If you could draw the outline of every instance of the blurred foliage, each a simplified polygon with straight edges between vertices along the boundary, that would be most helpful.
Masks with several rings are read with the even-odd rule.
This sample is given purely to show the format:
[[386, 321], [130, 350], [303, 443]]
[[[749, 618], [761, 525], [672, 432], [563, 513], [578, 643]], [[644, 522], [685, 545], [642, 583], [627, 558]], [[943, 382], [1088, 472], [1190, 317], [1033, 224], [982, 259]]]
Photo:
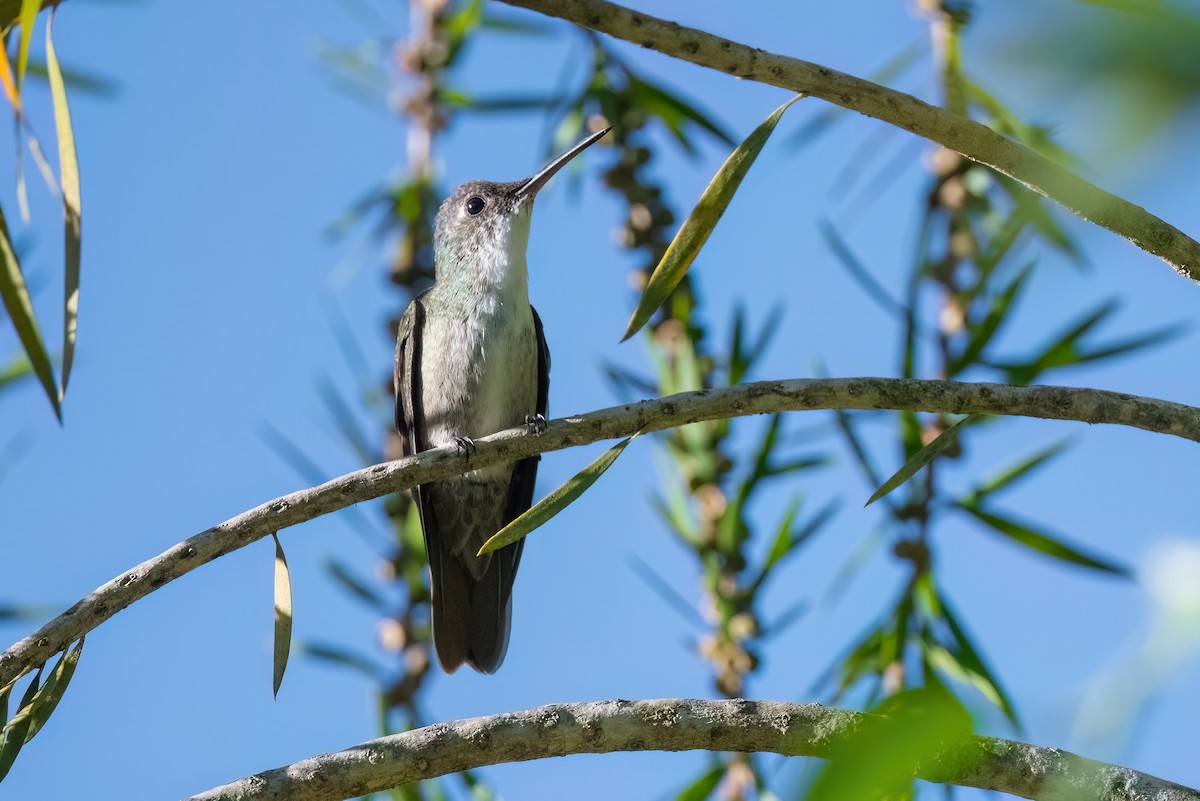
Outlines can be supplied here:
[[966, 760], [979, 756], [969, 748], [973, 726], [969, 712], [950, 692], [935, 684], [929, 687], [902, 691], [885, 699], [870, 711], [856, 731], [833, 749], [809, 790], [808, 801], [888, 801], [911, 798], [915, 795], [914, 776], [918, 767], [934, 760], [959, 768], [968, 767]]
[[[935, 555], [938, 526], [955, 516], [1036, 556], [1123, 577], [1127, 569], [1001, 507], [996, 499], [1063, 453], [1066, 442], [1043, 447], [956, 493], [943, 478], [993, 420], [899, 412], [885, 438], [860, 432], [865, 414], [833, 414], [834, 428], [878, 499], [882, 536], [871, 535], [869, 547], [886, 543], [907, 574], [889, 604], [830, 668], [823, 683], [833, 699], [861, 698], [875, 713], [854, 746], [831, 760], [808, 789], [811, 798], [912, 797], [912, 765], [926, 755], [953, 748], [973, 727], [968, 707], [983, 700], [1017, 725], [1017, 709], [965, 620], [946, 595]], [[557, 36], [566, 29], [496, 15], [482, 0], [413, 0], [411, 30], [405, 40], [377, 38], [350, 48], [325, 45], [320, 54], [345, 90], [377, 104], [385, 99], [407, 122], [407, 172], [398, 181], [365, 194], [335, 227], [343, 234], [365, 219], [389, 246], [391, 282], [399, 288], [395, 317], [433, 277], [432, 223], [443, 193], [433, 167], [438, 137], [460, 114], [544, 112], [553, 130], [548, 153], [607, 124], [615, 128], [602, 145], [603, 183], [625, 206], [619, 240], [634, 262], [629, 283], [641, 294], [669, 249], [677, 219], [661, 182], [652, 177], [654, 135], [663, 134], [689, 156], [707, 146], [736, 147], [725, 125], [697, 103], [636, 68], [613, 46], [591, 33], [571, 30], [570, 64], [587, 64], [581, 81], [564, 80], [551, 92], [515, 90], [501, 98], [476, 95], [455, 68], [479, 35]], [[1120, 340], [1098, 336], [1117, 308], [1112, 302], [1084, 312], [1025, 355], [1001, 347], [1042, 251], [1054, 251], [1081, 265], [1083, 254], [1050, 206], [1018, 183], [945, 150], [933, 151], [916, 248], [901, 297], [894, 297], [855, 254], [854, 242], [832, 218], [817, 222], [834, 258], [901, 330], [896, 372], [904, 377], [983, 378], [1024, 385], [1079, 365], [1136, 353], [1177, 334], [1173, 325]], [[839, 506], [806, 501], [801, 481], [829, 461], [829, 454], [778, 414], [764, 421], [716, 420], [655, 434], [670, 467], [652, 506], [701, 576], [701, 598], [690, 598], [643, 562], [633, 567], [695, 630], [694, 652], [711, 667], [716, 694], [744, 696], [769, 644], [804, 616], [808, 599], [795, 596], [784, 613], [764, 620], [763, 598], [784, 565], [833, 520]], [[331, 559], [328, 573], [348, 594], [379, 613], [384, 659], [341, 646], [308, 643], [306, 654], [363, 673], [379, 684], [380, 728], [384, 733], [425, 723], [420, 702], [431, 665], [425, 556], [419, 524], [407, 495], [388, 499], [390, 526], [380, 584]], [[618, 394], [634, 397], [734, 385], [753, 375], [780, 324], [782, 308], [773, 309], [756, 324], [735, 305], [723, 341], [714, 340], [712, 318], [702, 305], [697, 277], [707, 268], [700, 253], [697, 268], [651, 304], [644, 336], [651, 367], [645, 373], [612, 363], [604, 368]], [[967, 3], [923, 0], [943, 103], [1060, 162], [1072, 161], [1046, 128], [1023, 120], [966, 71], [959, 35], [971, 19]], [[717, 755], [678, 792], [682, 800], [775, 798], [755, 756]], [[365, 464], [400, 452], [393, 437], [381, 448], [359, 430], [352, 404], [328, 386], [321, 392], [348, 445]], [[823, 111], [789, 140], [795, 147], [810, 144], [847, 115]], [[909, 45], [881, 70], [879, 80], [899, 79], [929, 51]], [[450, 784], [429, 783], [393, 790], [395, 799], [445, 798]], [[387, 430], [391, 428], [391, 399], [374, 389], [363, 393]], [[876, 191], [908, 158], [883, 164], [868, 184]], [[489, 795], [475, 777], [464, 774], [462, 788], [476, 797]], [[285, 441], [277, 447], [303, 470], [304, 455]], [[364, 376], [374, 371], [347, 348], [347, 360]], [[780, 489], [790, 498], [772, 511], [765, 505]], [[898, 466], [890, 481], [878, 465], [894, 459]], [[847, 169], [865, 172], [870, 153]], [[850, 576], [863, 553], [841, 573]]]
[[63, 330], [60, 378], [55, 377], [52, 355], [45, 341], [17, 251], [13, 247], [8, 216], [0, 209], [0, 299], [32, 370], [61, 422], [61, 408], [74, 360], [79, 294], [82, 225], [78, 166], [66, 90], [69, 76], [61, 67], [51, 37], [53, 13], [46, 20], [44, 75], [50, 86], [60, 174], [57, 178], [45, 157], [32, 123], [26, 113], [25, 79], [30, 67], [30, 54], [35, 22], [43, 4], [37, 0], [0, 4], [4, 46], [0, 66], [0, 86], [13, 113], [18, 142], [15, 167], [17, 203], [23, 225], [31, 225], [23, 155], [27, 148], [49, 191], [58, 197], [63, 210], [64, 228]]
[[1039, 9], [1040, 23], [1008, 48], [1008, 57], [1013, 63], [1037, 70], [1040, 80], [1053, 83], [1056, 76], [1064, 80], [1070, 93], [1093, 92], [1102, 97], [1106, 108], [1120, 107], [1121, 112], [1107, 116], [1104, 129], [1113, 147], [1128, 147], [1142, 138], [1156, 134], [1189, 110], [1195, 110], [1200, 99], [1200, 9], [1193, 3], [1171, 3], [1160, 0], [1081, 0], [1073, 6]]
[[[1076, 366], [1139, 352], [1178, 334], [1179, 326], [1168, 326], [1123, 339], [1096, 341], [1095, 331], [1117, 310], [1113, 301], [1087, 312], [1023, 356], [1001, 350], [1002, 334], [1016, 316], [1020, 298], [1039, 261], [1022, 253], [1051, 250], [1081, 262], [1080, 250], [1044, 201], [1008, 178], [939, 148], [928, 161], [931, 173], [914, 253], [902, 298], [891, 297], [856, 255], [851, 242], [831, 220], [820, 228], [835, 259], [884, 312], [898, 321], [902, 334], [896, 368], [903, 377], [968, 378], [1027, 385]], [[908, 565], [909, 577], [884, 613], [830, 668], [825, 681], [836, 701], [863, 687], [869, 704], [919, 688], [966, 690], [1000, 710], [1015, 727], [1019, 725], [1016, 707], [962, 618], [942, 591], [935, 533], [951, 517], [974, 521], [982, 531], [1046, 558], [1111, 575], [1128, 577], [1128, 570], [1110, 558], [1093, 554], [1037, 523], [1024, 521], [997, 506], [998, 495], [1032, 476], [1065, 450], [1066, 442], [1043, 447], [961, 493], [948, 488], [943, 478], [970, 448], [974, 433], [996, 423], [985, 416], [970, 416], [955, 423], [946, 416], [895, 412], [893, 441], [902, 466], [884, 482], [875, 437], [868, 441], [859, 428], [867, 413], [836, 413], [835, 420], [850, 454], [880, 501], [884, 537], [872, 541], [890, 544], [893, 556]], [[1048, 130], [1025, 123], [965, 74], [960, 48], [961, 32], [970, 19], [965, 4], [932, 0], [922, 5], [930, 23], [939, 83], [948, 109], [975, 118], [1059, 161], [1072, 158], [1049, 138]]]

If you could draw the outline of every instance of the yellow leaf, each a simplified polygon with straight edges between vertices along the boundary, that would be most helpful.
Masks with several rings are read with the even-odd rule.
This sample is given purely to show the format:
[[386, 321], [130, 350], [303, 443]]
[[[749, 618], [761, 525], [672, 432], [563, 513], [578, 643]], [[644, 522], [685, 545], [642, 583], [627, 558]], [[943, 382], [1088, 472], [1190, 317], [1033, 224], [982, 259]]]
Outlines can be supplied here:
[[292, 598], [289, 568], [280, 542], [276, 533], [272, 533], [276, 548], [274, 582], [274, 644], [273, 691], [276, 698], [282, 682], [290, 651], [292, 628]]
[[61, 190], [64, 218], [65, 257], [64, 304], [64, 331], [60, 399], [65, 396], [74, 358], [77, 328], [81, 257], [81, 197], [78, 165], [74, 135], [63, 76], [52, 40], [52, 28], [54, 17], [52, 12], [46, 27], [46, 47], [47, 69], [53, 102], [58, 143], [61, 178]]

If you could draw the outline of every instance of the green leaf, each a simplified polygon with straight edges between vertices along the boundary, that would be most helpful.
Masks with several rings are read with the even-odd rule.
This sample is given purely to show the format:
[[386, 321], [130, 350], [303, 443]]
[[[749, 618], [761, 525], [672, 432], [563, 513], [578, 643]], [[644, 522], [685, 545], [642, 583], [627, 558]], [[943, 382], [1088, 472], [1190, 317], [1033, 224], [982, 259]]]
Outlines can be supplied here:
[[945, 598], [939, 595], [941, 610], [941, 617], [949, 629], [958, 646], [956, 654], [957, 661], [967, 672], [970, 682], [986, 697], [998, 706], [1015, 727], [1020, 731], [1021, 725], [1010, 697], [983, 659], [966, 630], [960, 623], [951, 606]]
[[1045, 240], [1072, 259], [1077, 264], [1083, 264], [1085, 260], [1084, 253], [1057, 220], [1053, 209], [1044, 202], [1044, 198], [1018, 182], [1001, 175], [997, 176], [999, 185], [1010, 195], [1018, 210]]
[[74, 647], [64, 652], [34, 700], [30, 714], [30, 726], [25, 737], [26, 742], [31, 741], [48, 720], [63, 696], [78, 664], [84, 641], [82, 637]]
[[0, 296], [32, 367], [50, 401], [56, 417], [62, 422], [60, 399], [50, 358], [44, 344], [19, 262], [10, 242], [7, 224], [0, 210]]
[[774, 111], [726, 160], [707, 187], [691, 213], [681, 226], [660, 262], [653, 272], [621, 340], [627, 340], [644, 325], [678, 285], [728, 206], [742, 181], [769, 138], [785, 110], [804, 95], [797, 95]]
[[64, 222], [65, 257], [64, 306], [64, 329], [60, 401], [65, 397], [75, 354], [80, 278], [82, 220], [79, 172], [74, 136], [64, 80], [52, 39], [53, 11], [46, 25], [46, 53], [48, 74], [52, 95], [58, 142]]
[[16, 714], [4, 724], [2, 742], [0, 742], [0, 781], [6, 776], [27, 739], [27, 734], [32, 722], [31, 711], [40, 686], [42, 668], [39, 668], [22, 697]]
[[904, 305], [896, 299], [876, 280], [869, 269], [864, 265], [828, 218], [824, 218], [818, 221], [818, 230], [836, 259], [867, 296], [875, 302], [886, 313], [904, 317]]
[[[907, 45], [878, 69], [866, 76], [869, 80], [877, 84], [892, 85], [892, 82], [924, 57], [927, 50], [925, 42], [919, 37]], [[788, 140], [788, 144], [798, 148], [807, 146], [833, 127], [839, 119], [852, 116], [848, 109], [837, 106], [827, 105], [824, 109], [804, 123]]]
[[777, 529], [767, 556], [764, 561], [762, 571], [764, 575], [777, 563], [792, 550], [792, 528], [802, 503], [801, 495], [796, 495], [789, 505]]
[[695, 546], [699, 543], [700, 537], [688, 506], [687, 499], [676, 483], [672, 482], [666, 482], [668, 496], [666, 500], [660, 495], [654, 495], [651, 499], [651, 504], [669, 526], [688, 545]]
[[965, 502], [973, 506], [980, 500], [1009, 486], [1028, 475], [1067, 449], [1071, 445], [1071, 440], [1063, 440], [1034, 453], [983, 482], [972, 491]]
[[481, 97], [461, 94], [452, 105], [456, 105], [466, 112], [487, 113], [505, 113], [527, 111], [538, 111], [555, 108], [563, 102], [563, 97], [556, 95], [522, 95], [518, 94]]
[[1081, 351], [1079, 343], [1084, 336], [1116, 312], [1118, 305], [1115, 300], [1109, 300], [1084, 316], [1042, 351], [1040, 355], [1025, 363], [998, 363], [994, 366], [1008, 371], [1010, 383], [1022, 385], [1028, 384], [1047, 370], [1077, 364], [1081, 359]]
[[376, 590], [359, 577], [353, 574], [349, 568], [339, 560], [332, 558], [326, 558], [324, 566], [334, 580], [351, 594], [377, 611], [382, 612], [388, 609], [389, 605], [385, 598]]
[[834, 410], [835, 420], [863, 473], [870, 483], [877, 486], [881, 483], [878, 470], [858, 433], [852, 418], [849, 413], [843, 410]]
[[25, 735], [25, 742], [32, 740], [50, 718], [66, 691], [83, 652], [83, 640], [81, 636], [73, 648], [63, 652], [52, 672], [37, 695], [32, 712], [29, 733]]
[[360, 654], [338, 645], [311, 642], [298, 644], [297, 651], [304, 656], [327, 662], [357, 671], [378, 682], [384, 682], [387, 671], [368, 656]]
[[29, 51], [35, 21], [41, 6], [41, 0], [21, 0], [21, 4], [18, 21], [21, 31], [19, 42], [17, 65], [17, 87], [21, 87], [27, 70]]
[[520, 540], [547, 522], [581, 496], [616, 460], [632, 440], [639, 435], [635, 434], [611, 448], [584, 469], [519, 516], [486, 541], [479, 550], [478, 555], [483, 555]]
[[865, 717], [857, 731], [830, 749], [829, 758], [807, 794], [808, 801], [842, 801], [904, 797], [910, 792], [914, 774], [918, 766], [936, 757], [942, 759], [959, 757], [965, 760], [972, 750], [963, 749], [970, 741], [972, 725], [969, 713], [951, 693], [934, 687], [904, 691], [889, 697], [874, 711], [875, 715]]
[[472, 32], [482, 24], [483, 16], [484, 0], [469, 0], [455, 13], [446, 20], [444, 29], [446, 34], [447, 52], [445, 57], [447, 66], [452, 63], [463, 45]]
[[994, 298], [983, 320], [969, 325], [969, 339], [966, 346], [959, 355], [952, 357], [949, 372], [952, 378], [969, 367], [974, 365], [992, 340], [995, 334], [1007, 317], [1032, 271], [1034, 264], [1030, 263], [1018, 274], [1004, 291]]
[[699, 126], [728, 146], [734, 146], [734, 140], [714, 122], [694, 107], [670, 92], [630, 74], [629, 79], [629, 92], [633, 104], [648, 115], [659, 118], [677, 139], [686, 152], [693, 155], [694, 149], [684, 130], [684, 124], [689, 122]]
[[1182, 322], [1161, 327], [1161, 328], [1101, 346], [1095, 349], [1081, 350], [1076, 361], [1078, 364], [1106, 359], [1135, 352], [1150, 347], [1158, 345], [1180, 336], [1188, 331], [1190, 326], [1186, 322]]
[[272, 534], [275, 544], [274, 597], [274, 626], [273, 695], [277, 698], [286, 668], [291, 646], [293, 612], [290, 574], [285, 555], [276, 532]]
[[689, 623], [702, 629], [707, 628], [707, 624], [693, 604], [690, 603], [678, 592], [664, 578], [642, 559], [634, 555], [631, 559], [631, 565], [635, 573], [669, 606], [677, 612]]
[[956, 503], [955, 506], [971, 515], [997, 533], [1023, 546], [1061, 561], [1129, 578], [1131, 574], [1129, 568], [1104, 558], [1089, 555], [1068, 545], [1049, 535], [1038, 531], [1027, 525], [985, 510], [976, 505]]
[[32, 369], [27, 357], [22, 355], [14, 359], [6, 367], [0, 367], [0, 389], [11, 383], [17, 382], [33, 374]]
[[717, 764], [702, 774], [676, 796], [676, 801], [705, 801], [713, 794], [726, 772], [726, 765]]
[[906, 462], [900, 469], [878, 488], [865, 505], [868, 506], [897, 488], [955, 443], [959, 429], [973, 419], [977, 415], [968, 415], [955, 423], [945, 430], [935, 439], [926, 445], [910, 458]]
[[840, 503], [832, 500], [823, 507], [806, 523], [798, 529], [793, 527], [795, 518], [800, 506], [800, 499], [798, 496], [789, 507], [777, 530], [770, 549], [764, 561], [759, 578], [753, 584], [761, 584], [771, 569], [805, 543], [831, 520], [840, 508]]

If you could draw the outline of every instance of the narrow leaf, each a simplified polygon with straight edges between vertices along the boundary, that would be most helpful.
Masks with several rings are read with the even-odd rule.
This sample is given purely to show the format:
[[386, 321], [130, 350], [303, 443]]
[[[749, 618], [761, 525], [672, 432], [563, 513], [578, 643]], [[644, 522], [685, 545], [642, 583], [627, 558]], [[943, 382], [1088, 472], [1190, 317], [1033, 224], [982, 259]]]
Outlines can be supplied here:
[[61, 411], [59, 395], [50, 358], [43, 341], [19, 262], [10, 242], [7, 224], [0, 210], [0, 296], [32, 367], [44, 389], [57, 417], [61, 422]]
[[1007, 288], [994, 298], [982, 321], [969, 325], [969, 341], [960, 355], [952, 357], [949, 372], [953, 376], [974, 365], [987, 347], [1007, 317], [1032, 271], [1034, 262], [1025, 266]]
[[801, 495], [796, 495], [788, 506], [783, 518], [777, 529], [762, 569], [764, 575], [778, 562], [792, 550], [793, 544], [792, 528], [802, 503]]
[[64, 222], [65, 257], [64, 306], [64, 329], [60, 401], [65, 395], [74, 359], [77, 328], [81, 254], [81, 200], [78, 164], [74, 136], [63, 75], [52, 40], [52, 27], [54, 16], [52, 11], [46, 25], [46, 47], [47, 69], [52, 95], [58, 142]]
[[850, 276], [869, 297], [884, 311], [900, 317], [904, 317], [904, 306], [900, 301], [891, 296], [887, 289], [875, 279], [871, 272], [857, 256], [829, 218], [824, 218], [818, 221], [818, 230], [837, 260]]
[[972, 491], [969, 497], [972, 504], [985, 496], [995, 493], [1009, 486], [1023, 478], [1061, 453], [1071, 444], [1071, 440], [1063, 440], [1038, 451], [1017, 463], [986, 480]]
[[272, 533], [275, 545], [274, 598], [274, 647], [273, 693], [276, 698], [282, 682], [290, 651], [292, 631], [292, 596], [289, 570], [283, 549], [276, 533]]
[[20, 97], [11, 65], [8, 60], [7, 51], [0, 47], [0, 80], [6, 97], [18, 114], [21, 114], [21, 104]]
[[958, 660], [972, 675], [972, 680], [975, 685], [985, 696], [992, 698], [1017, 729], [1021, 730], [1021, 725], [1010, 697], [984, 660], [965, 628], [960, 624], [952, 607], [947, 600], [939, 595], [942, 617], [959, 647]]
[[358, 671], [376, 681], [382, 683], [387, 671], [369, 657], [355, 652], [339, 645], [312, 642], [302, 643], [297, 646], [298, 651], [301, 655]]
[[713, 794], [726, 772], [726, 765], [717, 764], [702, 774], [676, 796], [676, 801], [705, 801]]
[[0, 743], [0, 781], [7, 775], [26, 740], [26, 735], [32, 722], [31, 713], [33, 704], [40, 686], [42, 668], [39, 668], [22, 697], [17, 712], [12, 719], [5, 723], [3, 729], [3, 739]]
[[332, 578], [351, 594], [377, 611], [384, 612], [389, 606], [385, 598], [377, 591], [356, 575], [341, 561], [333, 558], [327, 558], [324, 565]]
[[1090, 556], [1042, 532], [1037, 531], [1028, 526], [985, 510], [976, 505], [958, 504], [959, 508], [971, 515], [991, 529], [1014, 542], [1041, 553], [1062, 561], [1126, 577], [1130, 577], [1130, 571], [1127, 567], [1103, 558]]
[[878, 488], [865, 505], [868, 506], [900, 486], [945, 450], [955, 443], [959, 429], [976, 415], [968, 415], [952, 425], [944, 431], [935, 439], [916, 452], [900, 469]]
[[804, 95], [797, 95], [774, 111], [726, 160], [703, 193], [692, 212], [681, 226], [660, 262], [655, 269], [621, 340], [627, 340], [641, 328], [681, 281], [731, 201], [742, 181], [769, 138], [785, 110]]
[[70, 650], [64, 651], [55, 667], [35, 698], [31, 708], [30, 718], [31, 722], [24, 741], [29, 742], [38, 733], [48, 720], [63, 696], [78, 664], [84, 641], [82, 637]]
[[676, 611], [689, 623], [703, 629], [707, 624], [694, 605], [690, 603], [677, 591], [657, 572], [644, 561], [635, 555], [630, 560], [631, 567], [638, 575], [659, 597]]
[[41, 0], [21, 0], [21, 6], [19, 14], [18, 23], [21, 29], [18, 52], [17, 65], [17, 86], [19, 91], [24, 79], [28, 64], [28, 59], [33, 30], [38, 12], [41, 6]]
[[516, 542], [544, 524], [580, 497], [611, 466], [637, 434], [634, 434], [611, 448], [584, 469], [519, 516], [486, 541], [478, 552], [480, 556]]

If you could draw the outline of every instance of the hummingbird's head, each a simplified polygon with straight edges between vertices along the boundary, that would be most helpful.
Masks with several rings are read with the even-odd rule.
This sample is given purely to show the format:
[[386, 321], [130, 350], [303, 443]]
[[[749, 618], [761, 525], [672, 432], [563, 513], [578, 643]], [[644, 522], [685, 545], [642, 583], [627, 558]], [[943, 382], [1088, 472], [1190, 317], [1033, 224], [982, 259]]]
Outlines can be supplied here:
[[435, 224], [434, 239], [438, 279], [448, 270], [454, 271], [459, 266], [470, 265], [477, 269], [480, 261], [507, 266], [515, 257], [523, 263], [529, 232], [533, 201], [537, 193], [557, 172], [577, 155], [612, 129], [606, 128], [591, 135], [528, 179], [512, 182], [469, 181], [457, 187], [440, 207]]

